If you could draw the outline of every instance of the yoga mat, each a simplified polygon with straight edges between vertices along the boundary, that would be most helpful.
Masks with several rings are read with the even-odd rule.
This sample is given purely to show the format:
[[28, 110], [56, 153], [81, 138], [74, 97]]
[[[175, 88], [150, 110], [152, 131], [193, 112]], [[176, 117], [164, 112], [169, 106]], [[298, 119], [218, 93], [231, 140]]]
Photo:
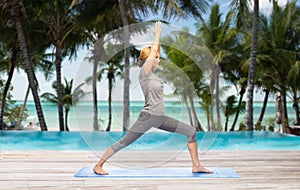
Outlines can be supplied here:
[[149, 168], [137, 169], [115, 168], [107, 168], [106, 171], [110, 174], [108, 175], [98, 175], [94, 173], [92, 167], [82, 167], [73, 177], [92, 178], [147, 178], [239, 178], [240, 176], [233, 170], [229, 168], [209, 168], [215, 172], [211, 174], [201, 173], [193, 173], [191, 172], [191, 168]]

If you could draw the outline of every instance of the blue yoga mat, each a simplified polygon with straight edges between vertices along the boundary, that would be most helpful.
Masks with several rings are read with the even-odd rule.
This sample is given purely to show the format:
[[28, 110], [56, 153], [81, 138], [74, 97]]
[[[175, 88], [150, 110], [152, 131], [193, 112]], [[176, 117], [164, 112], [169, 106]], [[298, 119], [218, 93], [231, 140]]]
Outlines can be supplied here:
[[108, 168], [106, 171], [110, 174], [108, 175], [98, 175], [94, 173], [92, 167], [83, 167], [73, 176], [75, 177], [90, 178], [90, 177], [107, 178], [239, 178], [240, 176], [233, 170], [229, 168], [209, 168], [215, 172], [211, 174], [201, 173], [193, 173], [191, 172], [191, 168], [151, 168], [135, 169], [113, 168]]

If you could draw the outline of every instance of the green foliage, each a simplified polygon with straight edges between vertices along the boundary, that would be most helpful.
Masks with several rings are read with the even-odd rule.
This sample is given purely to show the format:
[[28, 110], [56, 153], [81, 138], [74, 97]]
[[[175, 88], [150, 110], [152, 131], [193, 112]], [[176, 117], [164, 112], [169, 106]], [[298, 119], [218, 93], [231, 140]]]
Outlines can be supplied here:
[[246, 131], [247, 127], [246, 129], [246, 122], [245, 121], [241, 121], [239, 124], [239, 129], [237, 130], [242, 131]]
[[[69, 81], [65, 78], [64, 77], [65, 85], [62, 85], [62, 101], [65, 112], [65, 125], [66, 129], [62, 129], [69, 131], [68, 124], [68, 114], [71, 108], [71, 106], [73, 106], [77, 103], [78, 103], [80, 99], [84, 97], [87, 93], [86, 93], [80, 88], [85, 84], [83, 83], [79, 85], [74, 89], [73, 88], [73, 79]], [[41, 99], [44, 100], [57, 104], [58, 104], [58, 99], [56, 95], [51, 93], [44, 93], [41, 95]], [[57, 84], [55, 80], [52, 85], [53, 89], [55, 89], [57, 92]]]
[[263, 125], [262, 124], [259, 120], [255, 125], [254, 129], [258, 131], [262, 131], [265, 130], [265, 126]]
[[265, 130], [274, 132], [276, 123], [276, 117], [270, 117], [266, 119], [265, 124], [264, 126], [261, 122], [257, 122], [255, 125], [255, 130], [260, 131]]
[[223, 109], [225, 117], [227, 118], [235, 114], [238, 110], [238, 108], [236, 99], [235, 95], [230, 95], [232, 96], [227, 97], [225, 104], [224, 111]]
[[[18, 105], [16, 105], [16, 101], [12, 99], [14, 98], [13, 97], [10, 92], [13, 90], [13, 87], [11, 86], [8, 93], [6, 102], [5, 106], [4, 117], [4, 122], [9, 125], [13, 122], [17, 121], [19, 117], [20, 112], [22, 108], [22, 106]], [[2, 101], [4, 86], [5, 83], [3, 79], [0, 79], [0, 102]], [[28, 117], [27, 108], [24, 113], [23, 117], [21, 121], [23, 121]]]
[[240, 113], [245, 111], [245, 103], [243, 102], [239, 105], [236, 99], [236, 96], [234, 95], [230, 95], [232, 96], [227, 97], [225, 104], [224, 108], [223, 106], [223, 111], [226, 119], [225, 126], [225, 131], [227, 131], [228, 123], [230, 117], [234, 115], [236, 115], [237, 112]]
[[269, 132], [270, 131], [274, 131], [275, 129], [276, 121], [276, 117], [270, 117], [266, 119], [266, 123], [268, 127]]
[[268, 127], [269, 132], [270, 131], [274, 131], [275, 129], [276, 117], [270, 117], [266, 119], [266, 123]]
[[[63, 104], [66, 109], [68, 109], [72, 106], [79, 102], [79, 100], [85, 96], [87, 94], [80, 88], [84, 85], [83, 83], [79, 85], [74, 89], [73, 88], [73, 79], [69, 81], [65, 78], [64, 77], [65, 85], [62, 85], [63, 89]], [[41, 95], [41, 99], [50, 102], [58, 104], [57, 103], [57, 97], [55, 94], [51, 93], [44, 93]], [[57, 88], [56, 82], [57, 81], [53, 82], [52, 87], [55, 91]]]

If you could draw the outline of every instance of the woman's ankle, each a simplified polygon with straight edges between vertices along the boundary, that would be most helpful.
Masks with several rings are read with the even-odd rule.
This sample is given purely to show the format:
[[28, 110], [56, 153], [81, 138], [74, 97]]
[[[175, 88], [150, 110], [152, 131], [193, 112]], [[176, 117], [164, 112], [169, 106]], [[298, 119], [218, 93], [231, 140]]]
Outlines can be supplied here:
[[95, 167], [101, 167], [101, 169], [104, 163], [96, 163]]

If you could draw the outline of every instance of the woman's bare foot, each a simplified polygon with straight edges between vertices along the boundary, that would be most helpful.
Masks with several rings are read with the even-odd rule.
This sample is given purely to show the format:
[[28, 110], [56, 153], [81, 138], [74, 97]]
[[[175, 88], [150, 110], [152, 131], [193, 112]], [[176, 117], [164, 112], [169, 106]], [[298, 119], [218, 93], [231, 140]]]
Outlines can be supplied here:
[[104, 169], [103, 171], [102, 166], [98, 165], [95, 165], [93, 169], [94, 172], [99, 175], [108, 175], [108, 174]]
[[195, 173], [206, 173], [210, 174], [214, 172], [212, 171], [207, 169], [200, 165], [201, 166], [193, 166], [192, 168], [192, 172]]

